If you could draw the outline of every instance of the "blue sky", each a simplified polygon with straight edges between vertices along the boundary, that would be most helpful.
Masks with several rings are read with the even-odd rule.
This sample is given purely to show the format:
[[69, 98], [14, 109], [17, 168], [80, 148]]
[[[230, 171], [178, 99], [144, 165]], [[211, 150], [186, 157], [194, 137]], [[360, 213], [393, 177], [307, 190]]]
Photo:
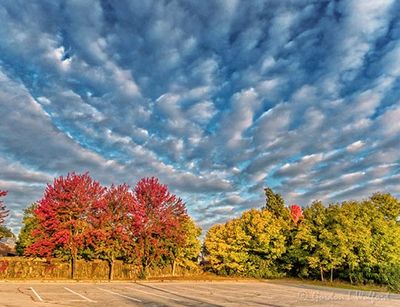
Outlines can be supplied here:
[[400, 2], [392, 0], [348, 0], [344, 1], [302, 0], [239, 1], [235, 0], [135, 1], [73, 1], [28, 1], [4, 0], [0, 6], [0, 188], [10, 191], [5, 203], [12, 210], [7, 224], [15, 230], [19, 227], [23, 208], [41, 197], [46, 183], [71, 171], [88, 172], [105, 185], [125, 182], [133, 186], [141, 177], [154, 175], [185, 200], [190, 213], [203, 228], [238, 215], [244, 210], [264, 205], [263, 187], [269, 186], [283, 195], [288, 204], [297, 203], [304, 206], [317, 198], [327, 203], [349, 199], [365, 198], [375, 191], [386, 191], [400, 197]]

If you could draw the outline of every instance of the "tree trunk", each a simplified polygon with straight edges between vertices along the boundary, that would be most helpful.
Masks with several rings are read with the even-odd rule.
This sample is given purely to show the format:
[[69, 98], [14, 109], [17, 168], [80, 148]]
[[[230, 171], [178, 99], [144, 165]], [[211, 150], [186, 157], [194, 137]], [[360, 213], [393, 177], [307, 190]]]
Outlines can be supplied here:
[[331, 268], [330, 281], [332, 284], [333, 280], [333, 268]]
[[139, 277], [139, 279], [147, 279], [147, 269], [149, 266], [149, 256], [150, 258], [149, 251], [146, 249], [148, 248], [148, 244], [147, 237], [144, 237], [143, 240], [143, 254], [141, 258], [141, 262], [142, 266], [141, 271]]
[[77, 261], [77, 257], [76, 253], [73, 253], [71, 259], [71, 279], [76, 279], [76, 271]]
[[172, 268], [172, 276], [175, 276], [176, 268], [176, 261], [174, 258]]
[[141, 273], [140, 271], [139, 279], [147, 279], [147, 259], [144, 257], [143, 256], [141, 263], [142, 261]]
[[321, 281], [324, 281], [324, 277], [323, 268], [324, 267], [320, 266], [320, 271]]
[[114, 257], [112, 257], [109, 261], [109, 275], [108, 277], [110, 282], [111, 281], [113, 280], [114, 272]]
[[352, 273], [352, 266], [349, 265], [349, 277], [351, 284], [353, 284]]

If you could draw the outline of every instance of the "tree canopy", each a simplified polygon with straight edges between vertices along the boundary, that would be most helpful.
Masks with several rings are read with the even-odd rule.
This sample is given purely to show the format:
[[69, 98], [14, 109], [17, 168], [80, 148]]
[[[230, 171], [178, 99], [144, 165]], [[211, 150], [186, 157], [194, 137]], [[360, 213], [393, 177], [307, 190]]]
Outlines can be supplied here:
[[25, 210], [23, 223], [18, 242], [18, 251], [28, 256], [55, 257], [65, 258], [71, 260], [71, 277], [76, 278], [76, 262], [78, 258], [107, 260], [110, 266], [109, 279], [113, 278], [114, 263], [117, 259], [140, 265], [142, 277], [146, 278], [148, 268], [157, 265], [186, 266], [191, 267], [197, 260], [201, 247], [198, 237], [201, 231], [187, 215], [185, 203], [154, 177], [141, 179], [132, 189], [126, 184], [106, 188], [90, 177], [88, 173], [82, 174], [69, 173], [66, 177], [60, 176], [47, 186], [42, 199]]
[[348, 201], [326, 205], [318, 200], [303, 208], [298, 205], [286, 206], [281, 196], [266, 188], [266, 205], [260, 210], [252, 209], [243, 213], [240, 217], [212, 227], [208, 231], [205, 239], [206, 257], [209, 269], [218, 274], [238, 275], [262, 277], [273, 276], [298, 276], [304, 278], [318, 278], [324, 281], [328, 276], [331, 281], [336, 278], [347, 280], [353, 283], [364, 283], [373, 282], [386, 284], [399, 291], [400, 282], [400, 201], [389, 194], [375, 193], [369, 199], [358, 201]]

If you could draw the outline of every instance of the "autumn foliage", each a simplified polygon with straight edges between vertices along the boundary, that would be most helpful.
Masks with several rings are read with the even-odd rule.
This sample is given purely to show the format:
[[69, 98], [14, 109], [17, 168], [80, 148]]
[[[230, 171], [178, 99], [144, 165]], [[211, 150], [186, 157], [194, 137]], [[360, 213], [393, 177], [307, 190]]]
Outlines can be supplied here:
[[[187, 213], [185, 203], [154, 177], [142, 179], [132, 188], [126, 184], [104, 187], [88, 175], [71, 173], [64, 177], [60, 177], [47, 187], [42, 198], [25, 211], [24, 222], [18, 245], [25, 255], [67, 259], [71, 261], [71, 277], [75, 279], [76, 259], [103, 259], [109, 263], [109, 280], [113, 279], [114, 263], [119, 260], [139, 268], [141, 278], [146, 278], [151, 269], [170, 266], [174, 273], [176, 266], [187, 268], [197, 267], [197, 261], [201, 248], [205, 269], [221, 275], [236, 275], [263, 278], [286, 276], [326, 280], [342, 279], [355, 283], [375, 283], [387, 285], [396, 291], [400, 291], [400, 201], [390, 194], [375, 193], [369, 199], [325, 205], [318, 200], [302, 208], [296, 204], [286, 207], [283, 197], [269, 188], [265, 188], [266, 204], [260, 209], [251, 209], [225, 223], [212, 226], [207, 232], [202, 248], [198, 238], [201, 232]], [[2, 223], [8, 212], [0, 201], [0, 218]], [[0, 198], [7, 193], [0, 191]]]
[[167, 186], [161, 184], [156, 177], [146, 178], [139, 181], [134, 190], [134, 201], [137, 207], [137, 211], [139, 220], [138, 227], [138, 232], [135, 247], [137, 256], [140, 260], [143, 269], [142, 274], [146, 276], [146, 269], [156, 261], [162, 257], [171, 257], [174, 261], [174, 255], [172, 251], [174, 247], [184, 244], [186, 233], [184, 232], [183, 223], [188, 218], [184, 204], [182, 200], [169, 192]]
[[[76, 263], [78, 258], [91, 259], [103, 259], [108, 261], [110, 266], [109, 279], [113, 278], [114, 263], [117, 259], [140, 265], [142, 269], [141, 277], [146, 277], [148, 268], [161, 264], [174, 266], [177, 258], [183, 254], [177, 252], [179, 248], [185, 245], [191, 237], [187, 225], [189, 220], [183, 200], [168, 191], [167, 186], [160, 183], [157, 178], [144, 178], [132, 189], [126, 184], [106, 188], [86, 174], [79, 174], [71, 173], [66, 176], [55, 179], [53, 183], [48, 185], [42, 199], [38, 201], [32, 210], [34, 223], [28, 227], [33, 238], [25, 248], [24, 254], [29, 256], [54, 257], [65, 258], [71, 260], [71, 278], [76, 278]], [[196, 241], [199, 234], [196, 227], [191, 227], [196, 233]]]
[[346, 280], [352, 283], [371, 283], [384, 284], [393, 290], [400, 291], [400, 201], [390, 194], [375, 193], [368, 199], [360, 201], [347, 201], [325, 205], [320, 201], [315, 201], [303, 209], [299, 205], [285, 206], [283, 198], [266, 187], [266, 206], [259, 210], [252, 209], [245, 212], [239, 217], [209, 228], [205, 238], [206, 262], [210, 271], [223, 275], [236, 275], [266, 278], [270, 277], [289, 276], [333, 281], [335, 279]]
[[295, 225], [297, 225], [300, 220], [303, 216], [303, 212], [301, 207], [299, 205], [295, 204], [294, 204], [290, 206], [290, 208], [291, 218]]
[[87, 174], [80, 175], [72, 173], [65, 177], [60, 177], [54, 180], [53, 185], [48, 185], [45, 191], [44, 196], [38, 203], [38, 207], [34, 211], [39, 221], [39, 227], [31, 233], [38, 239], [34, 243], [27, 248], [26, 253], [41, 256], [50, 257], [61, 253], [69, 258], [72, 264], [72, 278], [74, 278], [75, 270], [75, 264], [78, 257], [78, 252], [85, 248], [91, 242], [94, 229], [92, 224], [93, 214], [101, 208], [105, 189], [99, 183], [95, 181]]
[[139, 213], [132, 194], [129, 190], [129, 186], [125, 184], [117, 186], [112, 185], [105, 193], [103, 200], [97, 208], [92, 212], [91, 221], [94, 229], [92, 232], [92, 245], [93, 253], [100, 258], [108, 261], [110, 266], [109, 279], [113, 279], [113, 275], [114, 261], [119, 258], [124, 257], [128, 251], [131, 243], [135, 241], [138, 233], [139, 218]]

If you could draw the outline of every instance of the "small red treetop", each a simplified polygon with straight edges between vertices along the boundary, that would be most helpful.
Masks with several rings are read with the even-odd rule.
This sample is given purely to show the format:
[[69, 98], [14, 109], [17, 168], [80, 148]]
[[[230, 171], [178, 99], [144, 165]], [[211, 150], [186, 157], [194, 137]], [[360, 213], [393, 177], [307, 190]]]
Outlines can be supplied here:
[[[2, 200], [0, 200], [0, 225], [2, 225], [4, 223], [5, 219], [8, 215], [9, 211], [6, 208]], [[6, 196], [8, 192], [6, 191], [1, 191], [0, 189], [0, 197], [2, 197]]]
[[171, 215], [176, 216], [186, 215], [185, 205], [181, 199], [170, 193], [167, 186], [160, 183], [158, 179], [154, 177], [149, 178], [142, 178], [137, 184], [134, 190], [134, 195], [136, 203], [142, 210], [147, 217], [157, 217], [164, 220]]
[[291, 217], [295, 225], [297, 225], [299, 221], [303, 216], [303, 212], [302, 209], [299, 205], [295, 204], [294, 204], [290, 206]]

